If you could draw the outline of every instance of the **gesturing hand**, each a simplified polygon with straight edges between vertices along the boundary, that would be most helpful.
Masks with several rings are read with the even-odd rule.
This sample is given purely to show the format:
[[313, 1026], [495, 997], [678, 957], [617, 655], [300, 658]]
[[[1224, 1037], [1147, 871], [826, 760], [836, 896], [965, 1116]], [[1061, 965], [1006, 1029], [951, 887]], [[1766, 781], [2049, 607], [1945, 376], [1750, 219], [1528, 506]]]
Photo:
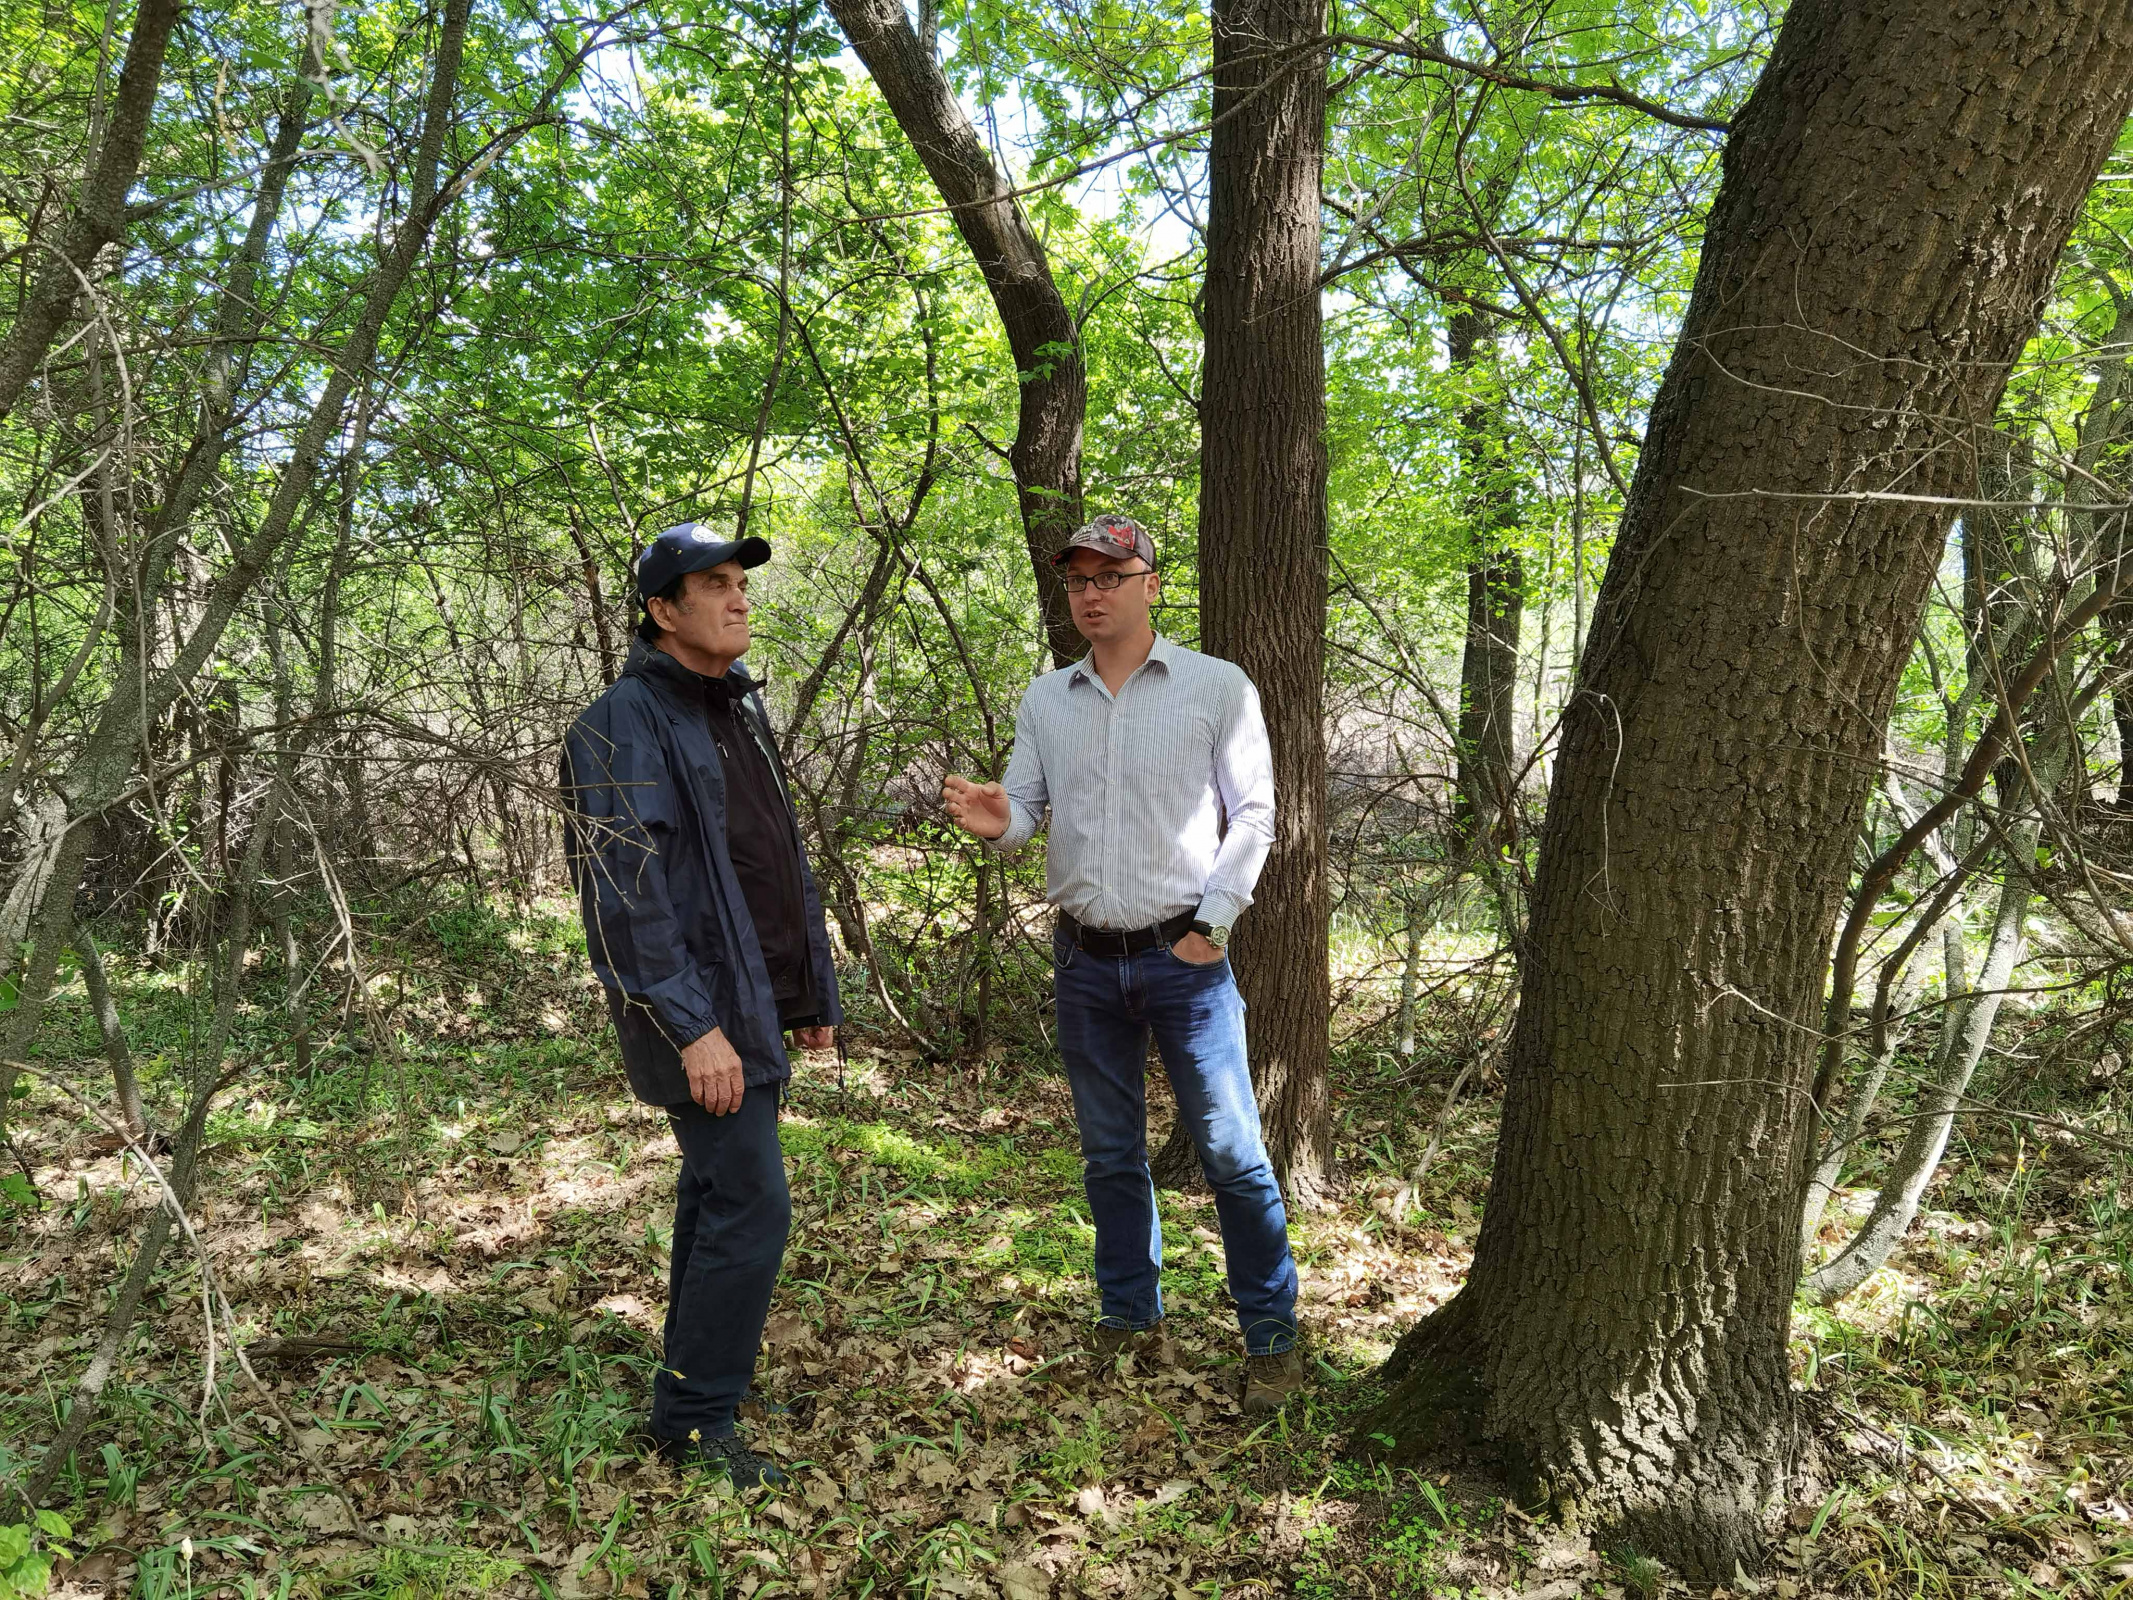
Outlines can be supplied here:
[[715, 1029], [686, 1046], [680, 1054], [693, 1099], [712, 1115], [726, 1115], [739, 1109], [745, 1092], [742, 1062], [720, 1030]]
[[809, 1051], [827, 1051], [835, 1046], [835, 1030], [833, 1026], [812, 1026], [793, 1029], [793, 1039], [799, 1048]]
[[993, 840], [1002, 836], [1009, 826], [1011, 814], [1005, 790], [1000, 783], [974, 784], [956, 774], [944, 779], [942, 799], [951, 819], [964, 830], [982, 839]]

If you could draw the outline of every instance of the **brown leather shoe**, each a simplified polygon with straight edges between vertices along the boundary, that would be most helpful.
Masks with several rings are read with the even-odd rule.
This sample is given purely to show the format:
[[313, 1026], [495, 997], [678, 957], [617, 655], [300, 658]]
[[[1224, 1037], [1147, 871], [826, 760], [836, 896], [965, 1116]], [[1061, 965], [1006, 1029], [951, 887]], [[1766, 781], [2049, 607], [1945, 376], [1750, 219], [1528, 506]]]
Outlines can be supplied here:
[[1305, 1386], [1305, 1376], [1301, 1352], [1293, 1349], [1277, 1354], [1247, 1355], [1245, 1388], [1241, 1407], [1247, 1415], [1265, 1415], [1278, 1411]]

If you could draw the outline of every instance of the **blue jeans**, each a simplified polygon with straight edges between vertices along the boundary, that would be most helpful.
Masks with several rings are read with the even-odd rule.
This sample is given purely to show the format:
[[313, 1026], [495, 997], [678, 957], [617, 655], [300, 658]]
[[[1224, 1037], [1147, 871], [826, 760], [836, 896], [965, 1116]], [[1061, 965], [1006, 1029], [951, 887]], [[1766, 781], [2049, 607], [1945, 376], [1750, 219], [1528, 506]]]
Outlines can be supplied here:
[[1151, 1032], [1216, 1204], [1231, 1293], [1249, 1354], [1279, 1353], [1294, 1346], [1297, 1273], [1289, 1248], [1284, 1204], [1265, 1149], [1248, 1066], [1243, 1004], [1226, 959], [1204, 967], [1188, 964], [1164, 946], [1125, 957], [1091, 955], [1055, 931], [1054, 980], [1059, 1045], [1073, 1096], [1083, 1155], [1085, 1188], [1095, 1232], [1094, 1264], [1104, 1324], [1135, 1329], [1153, 1327], [1164, 1315], [1160, 1284], [1162, 1239], [1147, 1149], [1144, 1066]]

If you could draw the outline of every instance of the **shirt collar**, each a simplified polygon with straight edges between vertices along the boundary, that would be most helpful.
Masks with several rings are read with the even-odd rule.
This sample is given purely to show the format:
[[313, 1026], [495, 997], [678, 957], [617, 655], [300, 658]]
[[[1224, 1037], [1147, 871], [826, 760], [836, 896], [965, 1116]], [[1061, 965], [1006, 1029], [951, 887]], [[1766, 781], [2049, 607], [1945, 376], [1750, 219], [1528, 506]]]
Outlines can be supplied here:
[[[1160, 664], [1167, 674], [1171, 669], [1178, 648], [1157, 631], [1148, 657], [1144, 665]], [[1093, 651], [1086, 655], [1071, 668], [1070, 683], [1075, 680], [1098, 682], [1098, 675], [1093, 667]]]

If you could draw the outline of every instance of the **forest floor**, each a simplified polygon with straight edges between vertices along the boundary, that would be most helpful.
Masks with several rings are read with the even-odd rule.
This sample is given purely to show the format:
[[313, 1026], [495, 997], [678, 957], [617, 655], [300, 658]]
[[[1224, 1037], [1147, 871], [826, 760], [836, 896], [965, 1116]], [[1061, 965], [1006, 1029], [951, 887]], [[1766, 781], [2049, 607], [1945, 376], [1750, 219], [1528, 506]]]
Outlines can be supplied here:
[[[875, 1044], [801, 1061], [783, 1127], [796, 1215], [760, 1382], [789, 1412], [754, 1420], [752, 1438], [791, 1473], [790, 1493], [741, 1495], [658, 1462], [638, 1436], [662, 1308], [675, 1150], [662, 1114], [628, 1099], [579, 957], [556, 924], [485, 929], [475, 921], [383, 982], [402, 1052], [372, 1059], [345, 1037], [302, 1082], [268, 1061], [272, 1003], [246, 1019], [262, 1043], [215, 1118], [199, 1234], [229, 1295], [286, 1426], [220, 1355], [218, 1399], [202, 1413], [204, 1347], [197, 1265], [174, 1254], [57, 1505], [74, 1530], [61, 1594], [207, 1597], [728, 1595], [1147, 1596], [1649, 1596], [1683, 1589], [1655, 1564], [1530, 1520], [1483, 1476], [1400, 1471], [1351, 1458], [1344, 1433], [1398, 1332], [1457, 1288], [1477, 1221], [1494, 1101], [1469, 1101], [1413, 1209], [1390, 1214], [1453, 1074], [1356, 1049], [1341, 1058], [1342, 1191], [1294, 1220], [1315, 1389], [1279, 1419], [1250, 1425], [1236, 1406], [1238, 1349], [1210, 1202], [1196, 1193], [1163, 1195], [1169, 1335], [1155, 1358], [1099, 1372], [1078, 1356], [1091, 1314], [1090, 1241], [1066, 1092], [1037, 1049], [949, 1067]], [[2133, 1367], [2126, 1173], [2014, 1123], [1981, 1130], [1893, 1266], [1840, 1309], [1796, 1318], [1795, 1370], [1823, 1444], [1828, 1478], [1789, 1512], [1772, 1567], [1734, 1592], [1775, 1596], [2133, 1595]], [[37, 1197], [0, 1212], [0, 1478], [34, 1464], [97, 1332], [150, 1200], [140, 1174], [96, 1127], [42, 1082], [14, 1109]], [[153, 1085], [173, 1089], [204, 1004], [174, 975], [125, 962], [114, 971]], [[39, 1064], [91, 1085], [105, 1078], [77, 987]]]

